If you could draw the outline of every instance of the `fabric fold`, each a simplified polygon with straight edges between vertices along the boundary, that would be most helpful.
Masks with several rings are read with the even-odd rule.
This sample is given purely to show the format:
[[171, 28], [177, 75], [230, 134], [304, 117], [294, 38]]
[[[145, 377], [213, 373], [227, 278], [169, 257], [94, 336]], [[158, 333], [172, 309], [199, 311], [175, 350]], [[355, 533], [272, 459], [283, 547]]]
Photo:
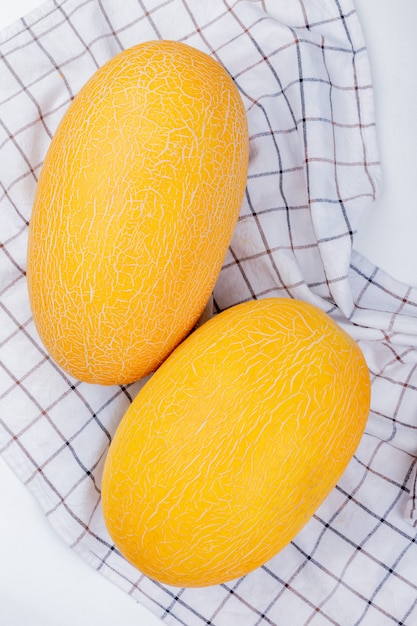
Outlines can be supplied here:
[[[411, 623], [417, 619], [416, 531], [417, 377], [417, 290], [394, 280], [354, 251], [355, 232], [362, 214], [378, 195], [381, 180], [371, 74], [365, 42], [352, 0], [247, 0], [198, 2], [194, 0], [127, 0], [116, 5], [112, 0], [50, 0], [0, 35], [0, 453], [40, 502], [53, 528], [82, 558], [169, 624], [231, 626], [333, 624], [340, 626]], [[372, 405], [367, 427], [358, 450], [338, 484], [296, 539], [271, 561], [242, 579], [206, 589], [173, 589], [142, 576], [115, 549], [105, 529], [99, 500], [102, 466], [113, 435], [127, 407], [146, 380], [125, 386], [107, 388], [74, 381], [51, 361], [38, 338], [31, 316], [25, 276], [27, 231], [38, 176], [53, 133], [75, 94], [99, 66], [123, 49], [146, 40], [163, 38], [183, 41], [210, 54], [226, 67], [239, 89], [247, 111], [250, 139], [250, 161], [246, 193], [236, 229], [213, 295], [213, 314], [240, 302], [272, 296], [295, 297], [314, 303], [332, 316], [360, 343], [372, 376]]]

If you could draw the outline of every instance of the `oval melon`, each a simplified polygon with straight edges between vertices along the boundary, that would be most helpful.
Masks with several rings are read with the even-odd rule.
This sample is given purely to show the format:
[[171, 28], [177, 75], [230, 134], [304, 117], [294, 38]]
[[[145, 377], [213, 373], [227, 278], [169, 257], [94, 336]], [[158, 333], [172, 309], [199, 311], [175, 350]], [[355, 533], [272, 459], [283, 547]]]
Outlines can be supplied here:
[[28, 289], [36, 328], [51, 357], [65, 370], [82, 381], [105, 384], [129, 383], [151, 373], [192, 329], [202, 313], [220, 271], [241, 206], [246, 182], [248, 159], [247, 119], [243, 103], [231, 76], [213, 58], [185, 44], [167, 41], [143, 43], [121, 52], [96, 72], [75, 98], [56, 131], [41, 170], [30, 225], [28, 252]]
[[270, 298], [234, 306], [211, 319], [190, 335], [167, 359], [139, 392], [119, 425], [106, 458], [102, 486], [102, 500], [104, 519], [109, 532], [120, 552], [142, 572], [155, 580], [175, 586], [202, 586], [218, 584], [244, 575], [268, 561], [296, 536], [336, 484], [355, 452], [365, 427], [370, 405], [370, 376], [360, 348], [330, 317], [310, 304], [290, 299]]

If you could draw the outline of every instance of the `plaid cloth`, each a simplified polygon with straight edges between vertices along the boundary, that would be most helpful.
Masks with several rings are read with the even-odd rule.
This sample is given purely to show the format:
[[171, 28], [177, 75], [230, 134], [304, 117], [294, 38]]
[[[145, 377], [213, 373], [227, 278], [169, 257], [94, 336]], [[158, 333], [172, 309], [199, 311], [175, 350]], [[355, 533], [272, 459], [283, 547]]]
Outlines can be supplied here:
[[[377, 195], [380, 176], [373, 105], [373, 93], [367, 52], [352, 0], [151, 0], [48, 0], [43, 6], [0, 34], [0, 451], [41, 504], [48, 519], [60, 536], [89, 563], [169, 624], [230, 626], [281, 625], [417, 625], [417, 501], [415, 496], [417, 435], [417, 290], [394, 281], [352, 249], [359, 217]], [[178, 39], [213, 55], [233, 76], [246, 106], [250, 133], [250, 168], [241, 215], [213, 296], [214, 313], [241, 301], [268, 296], [297, 297], [314, 303], [334, 317], [361, 345], [372, 373], [372, 411], [360, 446], [339, 483], [296, 539], [272, 560], [242, 579], [203, 589], [176, 589], [151, 581], [127, 563], [115, 549], [105, 529], [100, 508], [100, 484], [103, 462], [116, 426], [143, 381], [127, 386], [105, 388], [72, 380], [49, 359], [35, 331], [28, 302], [25, 275], [27, 230], [39, 170], [53, 133], [74, 95], [97, 68], [125, 47], [154, 38]]]

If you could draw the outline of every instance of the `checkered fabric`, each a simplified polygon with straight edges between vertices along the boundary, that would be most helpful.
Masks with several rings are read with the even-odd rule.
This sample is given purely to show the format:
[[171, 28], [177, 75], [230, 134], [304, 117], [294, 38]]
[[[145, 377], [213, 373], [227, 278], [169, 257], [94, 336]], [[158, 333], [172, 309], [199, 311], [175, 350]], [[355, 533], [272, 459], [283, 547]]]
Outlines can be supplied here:
[[[417, 625], [417, 502], [415, 496], [417, 436], [417, 290], [395, 281], [354, 251], [353, 242], [359, 218], [378, 193], [380, 172], [374, 118], [372, 82], [366, 48], [352, 0], [51, 0], [0, 34], [0, 452], [41, 504], [52, 526], [86, 561], [169, 624], [231, 626]], [[25, 276], [27, 229], [39, 171], [53, 133], [75, 94], [96, 69], [120, 50], [148, 39], [178, 39], [210, 54], [224, 65], [236, 82], [247, 111], [250, 136], [250, 164], [246, 193], [238, 224], [214, 292], [214, 313], [242, 301], [269, 296], [295, 297], [311, 302], [331, 314], [361, 345], [372, 375], [372, 410], [360, 446], [339, 483], [295, 540], [272, 560], [245, 577], [226, 584], [200, 589], [180, 589], [161, 585], [141, 575], [115, 549], [105, 529], [100, 508], [100, 483], [103, 464], [114, 430], [143, 381], [127, 386], [102, 387], [73, 380], [51, 361], [36, 334], [29, 306]]]

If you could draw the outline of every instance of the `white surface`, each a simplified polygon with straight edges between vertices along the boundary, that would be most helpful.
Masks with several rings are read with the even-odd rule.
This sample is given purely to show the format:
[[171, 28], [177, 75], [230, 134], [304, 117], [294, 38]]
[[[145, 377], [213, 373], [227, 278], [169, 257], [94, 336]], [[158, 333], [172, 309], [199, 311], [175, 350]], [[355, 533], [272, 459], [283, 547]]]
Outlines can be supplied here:
[[413, 0], [403, 0], [396, 2], [389, 0], [355, 0], [369, 52], [373, 76], [376, 114], [383, 179], [383, 189], [378, 200], [362, 220], [355, 247], [373, 262], [398, 280], [417, 287], [417, 200], [415, 184], [417, 179], [416, 155], [417, 123], [417, 74], [415, 63], [417, 56], [417, 41], [414, 30], [417, 22], [417, 3]]
[[[376, 108], [384, 182], [384, 189], [379, 199], [363, 219], [356, 247], [372, 261], [403, 282], [417, 286], [417, 214], [414, 187], [416, 158], [412, 152], [417, 136], [417, 76], [414, 61], [417, 56], [417, 41], [414, 36], [414, 26], [417, 22], [417, 3], [413, 0], [402, 0], [400, 5], [389, 0], [356, 0], [370, 54], [374, 80]], [[162, 623], [118, 588], [87, 565], [57, 537], [32, 496], [0, 458], [0, 537], [0, 621], [2, 626], [71, 626], [75, 625], [102, 626], [155, 626]], [[14, 0], [0, 6], [0, 30], [42, 3], [37, 0]]]

